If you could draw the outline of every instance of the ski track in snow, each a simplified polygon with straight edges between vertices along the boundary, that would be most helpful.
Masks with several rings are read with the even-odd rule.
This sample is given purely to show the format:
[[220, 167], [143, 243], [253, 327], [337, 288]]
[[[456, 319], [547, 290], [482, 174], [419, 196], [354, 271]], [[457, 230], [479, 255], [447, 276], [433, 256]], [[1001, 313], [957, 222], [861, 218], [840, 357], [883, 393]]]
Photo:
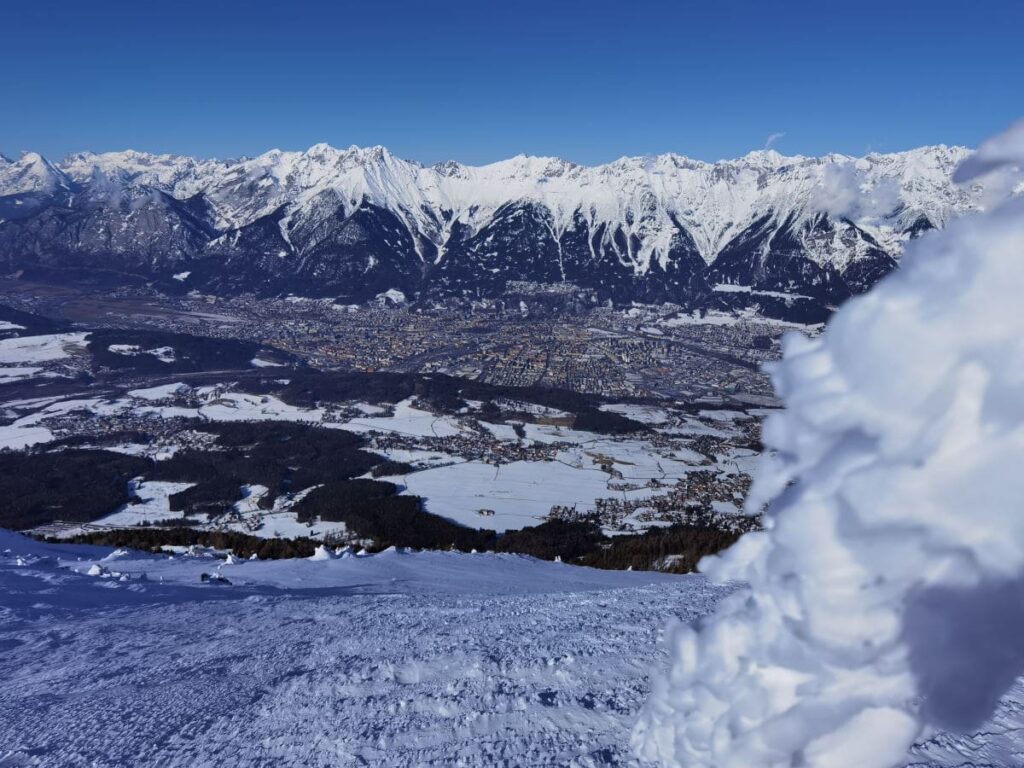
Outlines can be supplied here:
[[[659, 642], [668, 620], [693, 621], [709, 612], [729, 589], [710, 585], [703, 577], [599, 571], [511, 556], [387, 552], [374, 556], [225, 564], [209, 555], [167, 557], [95, 547], [42, 545], [0, 530], [0, 766], [187, 766], [641, 766], [629, 749], [629, 733], [649, 692], [649, 675], [662, 674], [666, 661]], [[1008, 766], [1021, 764], [1024, 686], [1018, 681], [991, 722], [974, 735], [929, 734], [908, 754], [906, 766]], [[199, 585], [199, 572], [220, 572], [234, 581], [232, 586]]]
[[37, 756], [39, 765], [450, 765], [597, 765], [628, 761], [628, 732], [647, 693], [646, 674], [665, 602], [686, 613], [689, 588], [620, 590], [589, 598], [574, 594], [488, 598], [363, 597], [213, 601], [107, 612], [3, 632], [6, 653], [0, 672], [7, 682], [0, 696], [0, 740], [19, 753]]
[[[366, 582], [329, 590], [279, 589], [236, 581], [234, 586], [198, 586], [192, 575], [210, 560], [151, 558], [150, 581], [140, 582], [130, 563], [95, 547], [75, 569], [84, 573], [89, 561], [133, 575], [129, 582], [77, 574], [44, 561], [26, 563], [0, 550], [0, 766], [135, 766], [542, 765], [639, 765], [630, 754], [628, 733], [648, 692], [648, 675], [667, 612], [687, 621], [707, 611], [721, 591], [699, 578], [632, 573], [606, 574], [527, 559], [476, 555], [393, 555], [399, 575], [422, 573], [422, 584], [380, 578], [387, 555], [321, 562], [251, 563], [222, 567], [225, 576], [276, 571], [275, 584], [295, 569], [366, 568]], [[464, 567], [475, 562], [502, 575], [445, 592], [426, 570]], [[499, 589], [513, 594], [457, 594], [471, 589]], [[156, 581], [177, 567], [181, 583]], [[439, 557], [456, 565], [431, 565]]]

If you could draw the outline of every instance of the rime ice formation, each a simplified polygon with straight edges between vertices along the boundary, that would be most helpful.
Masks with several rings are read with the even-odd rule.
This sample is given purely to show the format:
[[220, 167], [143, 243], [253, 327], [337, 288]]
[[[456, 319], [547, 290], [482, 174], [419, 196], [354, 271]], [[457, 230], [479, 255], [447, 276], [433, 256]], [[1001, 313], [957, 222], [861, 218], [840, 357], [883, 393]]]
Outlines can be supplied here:
[[[749, 586], [724, 601], [715, 614], [696, 626], [675, 626], [668, 636], [670, 665], [667, 676], [655, 676], [654, 691], [632, 736], [638, 754], [665, 764], [693, 767], [803, 766], [807, 768], [883, 768], [899, 763], [914, 740], [933, 726], [958, 730], [980, 725], [1024, 668], [1019, 632], [1024, 628], [1024, 384], [1024, 316], [1019, 307], [1024, 282], [1024, 200], [1017, 197], [984, 214], [961, 219], [910, 244], [901, 269], [839, 310], [820, 339], [788, 337], [784, 359], [771, 372], [786, 409], [765, 423], [764, 439], [771, 452], [764, 460], [747, 508], [769, 504], [767, 531], [748, 536], [704, 569], [716, 580], [744, 580]], [[962, 166], [957, 179], [967, 183], [1024, 161], [1022, 124], [982, 146], [975, 159]]]

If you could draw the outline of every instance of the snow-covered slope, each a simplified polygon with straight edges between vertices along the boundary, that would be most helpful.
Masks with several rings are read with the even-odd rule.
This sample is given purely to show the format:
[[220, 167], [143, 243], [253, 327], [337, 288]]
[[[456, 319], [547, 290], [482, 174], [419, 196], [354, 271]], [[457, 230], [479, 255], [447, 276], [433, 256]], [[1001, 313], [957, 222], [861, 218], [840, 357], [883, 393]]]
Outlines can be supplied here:
[[[256, 290], [336, 293], [359, 299], [392, 287], [410, 295], [501, 295], [507, 280], [570, 281], [593, 289], [604, 299], [691, 302], [710, 295], [716, 282], [808, 295], [831, 305], [865, 288], [894, 266], [906, 240], [985, 204], [984, 186], [958, 187], [951, 174], [970, 150], [943, 145], [868, 157], [786, 157], [769, 150], [711, 164], [670, 154], [586, 167], [555, 158], [521, 156], [476, 168], [449, 161], [430, 167], [397, 158], [383, 147], [337, 149], [321, 143], [303, 152], [271, 151], [254, 158], [220, 161], [130, 151], [70, 156], [55, 167], [32, 153], [0, 166], [0, 262], [13, 267], [100, 267], [166, 277], [167, 269], [196, 262], [191, 285], [224, 291]], [[22, 208], [27, 193], [51, 193], [54, 205]], [[164, 246], [168, 232], [178, 234], [172, 248]]]
[[[668, 616], [688, 623], [711, 611], [731, 589], [715, 587], [699, 576], [597, 571], [521, 557], [480, 554], [386, 552], [375, 556], [317, 557], [308, 560], [228, 562], [202, 550], [170, 556], [94, 547], [42, 544], [0, 529], [0, 751], [0, 765], [21, 766], [335, 766], [339, 765], [641, 766], [629, 748], [629, 733], [648, 690], [652, 660], [664, 657], [659, 638]], [[1020, 749], [1022, 687], [1018, 682], [991, 722], [969, 737], [937, 732], [913, 747], [908, 766], [1015, 765]], [[219, 574], [232, 583], [200, 581], [201, 573]]]
[[[591, 766], [632, 763], [627, 735], [647, 689], [646, 674], [667, 609], [686, 620], [704, 614], [723, 592], [696, 576], [597, 571], [510, 555], [387, 552], [372, 556], [301, 560], [224, 562], [202, 551], [170, 557], [89, 547], [47, 546], [0, 530], [0, 765], [23, 766], [377, 766]], [[203, 573], [219, 573], [232, 583], [199, 581]]]
[[40, 155], [32, 152], [26, 152], [16, 162], [0, 155], [0, 196], [17, 195], [32, 193], [52, 193], [62, 189], [67, 190], [70, 185], [68, 177], [61, 171]]

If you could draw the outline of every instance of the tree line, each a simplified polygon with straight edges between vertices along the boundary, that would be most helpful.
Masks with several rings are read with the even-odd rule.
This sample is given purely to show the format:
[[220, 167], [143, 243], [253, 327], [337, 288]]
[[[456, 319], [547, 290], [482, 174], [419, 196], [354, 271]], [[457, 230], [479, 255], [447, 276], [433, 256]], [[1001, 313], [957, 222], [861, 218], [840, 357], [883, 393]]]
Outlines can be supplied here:
[[108, 514], [134, 498], [128, 481], [151, 470], [152, 462], [146, 459], [103, 450], [73, 449], [54, 453], [18, 452], [0, 452], [0, 527], [21, 530], [61, 520], [72, 522], [88, 522]]
[[[546, 560], [560, 559], [566, 563], [610, 570], [656, 570], [681, 574], [695, 572], [702, 557], [716, 554], [736, 542], [742, 533], [735, 530], [682, 525], [650, 530], [641, 534], [606, 537], [594, 523], [552, 521], [518, 531], [512, 531], [499, 535], [493, 532], [466, 528], [403, 504], [382, 513], [382, 507], [369, 506], [345, 519], [363, 534], [372, 533], [374, 542], [367, 550], [374, 552], [393, 546], [423, 549], [469, 551], [490, 551], [526, 555]], [[67, 542], [158, 551], [165, 546], [204, 546], [233, 552], [235, 556], [246, 559], [255, 554], [260, 560], [311, 556], [320, 542], [307, 538], [263, 538], [231, 531], [212, 531], [186, 527], [158, 528], [143, 527], [90, 532], [75, 536]]]
[[468, 400], [483, 401], [481, 417], [488, 421], [501, 422], [508, 418], [522, 418], [525, 414], [501, 409], [495, 401], [507, 400], [530, 403], [574, 414], [574, 428], [604, 434], [621, 434], [646, 431], [649, 427], [623, 415], [599, 410], [604, 400], [596, 395], [536, 386], [518, 387], [497, 385], [445, 375], [392, 372], [351, 372], [302, 370], [289, 373], [289, 384], [281, 385], [272, 379], [246, 383], [245, 387], [257, 394], [273, 393], [288, 404], [300, 407], [315, 407], [321, 404], [359, 400], [371, 403], [394, 403], [413, 397], [442, 412], [452, 413], [466, 407]]

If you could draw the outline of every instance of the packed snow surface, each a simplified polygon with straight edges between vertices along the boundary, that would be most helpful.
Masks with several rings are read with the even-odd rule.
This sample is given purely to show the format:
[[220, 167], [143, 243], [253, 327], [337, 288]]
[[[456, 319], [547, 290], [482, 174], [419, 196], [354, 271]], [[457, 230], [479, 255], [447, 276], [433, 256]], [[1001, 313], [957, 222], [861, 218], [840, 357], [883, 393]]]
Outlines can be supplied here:
[[[712, 586], [703, 577], [599, 571], [512, 555], [388, 552], [368, 557], [321, 547], [311, 559], [247, 561], [197, 548], [159, 555], [107, 548], [42, 544], [0, 529], [0, 766], [133, 766], [413, 766], [647, 766], [629, 751], [629, 732], [649, 691], [650, 662], [665, 653], [661, 637], [666, 618], [695, 622], [736, 588]], [[1018, 683], [990, 723], [968, 738], [938, 732], [914, 746], [908, 766], [1015, 765], [1024, 724], [1024, 688]]]
[[[512, 555], [386, 552], [368, 557], [321, 549], [313, 558], [282, 561], [226, 561], [201, 550], [166, 556], [100, 548], [44, 545], [0, 530], [0, 766], [270, 766], [409, 765], [590, 766], [632, 763], [627, 735], [647, 691], [646, 674], [667, 611], [685, 621], [704, 613], [724, 591], [697, 577], [591, 570]], [[220, 574], [226, 581], [200, 582], [202, 574]]]
[[[633, 737], [639, 755], [669, 765], [724, 768], [801, 765], [807, 768], [883, 768], [897, 764], [1020, 765], [1020, 684], [1014, 682], [1024, 669], [1024, 515], [1024, 315], [1019, 308], [1024, 276], [1024, 199], [1018, 198], [982, 215], [953, 222], [945, 231], [924, 236], [909, 247], [902, 267], [867, 295], [846, 304], [816, 341], [791, 335], [772, 377], [787, 408], [766, 420], [763, 440], [769, 448], [747, 504], [752, 512], [768, 502], [768, 531], [743, 537], [737, 546], [704, 566], [711, 578], [749, 583], [699, 626], [676, 625], [667, 642], [672, 659], [667, 675], [659, 677]], [[960, 176], [965, 182], [1006, 162], [1024, 163], [1024, 133], [1020, 126], [985, 147]], [[980, 730], [989, 737], [934, 735], [934, 729]], [[999, 699], [1014, 685], [1013, 699]]]

